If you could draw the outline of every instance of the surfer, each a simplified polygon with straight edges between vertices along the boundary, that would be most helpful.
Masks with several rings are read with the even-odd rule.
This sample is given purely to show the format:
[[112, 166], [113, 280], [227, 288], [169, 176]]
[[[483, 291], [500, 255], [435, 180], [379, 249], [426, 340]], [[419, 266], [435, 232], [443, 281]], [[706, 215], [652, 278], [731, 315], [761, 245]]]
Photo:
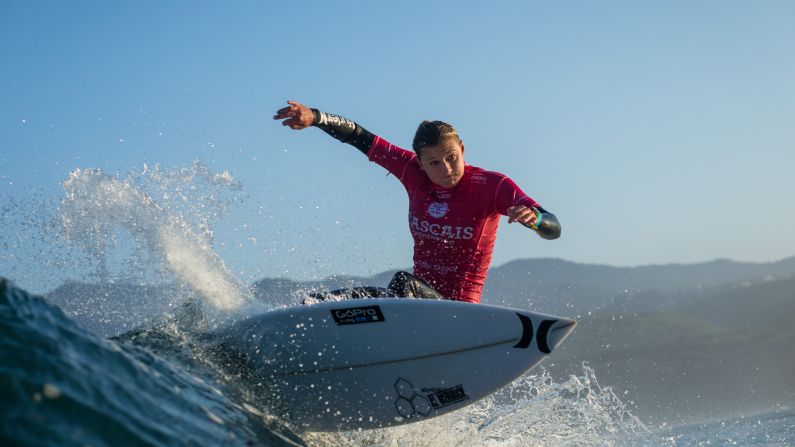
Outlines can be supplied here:
[[502, 215], [508, 216], [508, 223], [517, 222], [536, 231], [543, 239], [555, 239], [560, 236], [561, 228], [557, 218], [528, 196], [508, 176], [469, 165], [464, 162], [464, 145], [454, 127], [442, 121], [424, 121], [419, 125], [412, 144], [413, 152], [401, 149], [346, 118], [311, 108], [294, 101], [288, 101], [289, 106], [279, 109], [273, 118], [296, 131], [313, 126], [321, 129], [338, 140], [352, 145], [400, 180], [409, 195], [409, 227], [414, 240], [414, 273], [398, 272], [389, 284], [388, 292], [393, 295], [479, 302], [491, 259], [499, 220]]

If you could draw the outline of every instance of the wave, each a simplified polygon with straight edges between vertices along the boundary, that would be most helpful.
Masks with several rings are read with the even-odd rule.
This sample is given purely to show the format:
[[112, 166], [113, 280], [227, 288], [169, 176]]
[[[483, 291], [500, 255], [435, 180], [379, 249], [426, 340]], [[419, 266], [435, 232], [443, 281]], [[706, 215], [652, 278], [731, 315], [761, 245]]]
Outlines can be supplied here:
[[160, 330], [157, 344], [152, 336], [138, 344], [131, 339], [110, 340], [100, 337], [82, 328], [40, 297], [32, 296], [2, 280], [0, 286], [0, 360], [0, 411], [3, 421], [0, 436], [3, 445], [57, 445], [61, 446], [108, 445], [120, 446], [135, 445], [301, 445], [300, 439], [275, 423], [276, 419], [246, 399], [195, 358], [185, 354], [186, 347], [172, 334]]

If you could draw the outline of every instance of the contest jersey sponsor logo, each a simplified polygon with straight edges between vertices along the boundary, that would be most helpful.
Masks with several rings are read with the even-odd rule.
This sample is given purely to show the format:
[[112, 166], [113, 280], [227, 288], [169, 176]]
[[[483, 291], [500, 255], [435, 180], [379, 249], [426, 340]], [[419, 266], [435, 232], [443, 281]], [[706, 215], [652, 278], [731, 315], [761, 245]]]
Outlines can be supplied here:
[[471, 181], [478, 184], [486, 184], [487, 182], [487, 178], [485, 175], [481, 174], [473, 174], [471, 178]]
[[423, 260], [418, 260], [415, 265], [420, 268], [427, 270], [431, 270], [438, 273], [442, 275], [447, 275], [451, 273], [457, 273], [459, 266], [454, 265], [454, 266], [434, 264]]
[[413, 231], [426, 235], [442, 239], [455, 240], [471, 240], [474, 236], [474, 227], [468, 227], [445, 225], [438, 224], [429, 222], [425, 220], [421, 220], [414, 216], [410, 215], [410, 226]]
[[429, 204], [427, 211], [429, 215], [435, 218], [440, 218], [444, 217], [447, 213], [449, 208], [447, 203], [443, 202], [434, 202]]
[[437, 199], [440, 200], [447, 200], [452, 198], [452, 192], [450, 191], [439, 190], [435, 190], [434, 194]]

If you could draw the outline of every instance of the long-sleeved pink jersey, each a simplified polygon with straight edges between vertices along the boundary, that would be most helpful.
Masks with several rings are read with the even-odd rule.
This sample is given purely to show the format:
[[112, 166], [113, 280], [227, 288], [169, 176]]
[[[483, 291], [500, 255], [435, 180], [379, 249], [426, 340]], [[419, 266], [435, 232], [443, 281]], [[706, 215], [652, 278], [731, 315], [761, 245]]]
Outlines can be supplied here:
[[527, 195], [509, 178], [502, 174], [467, 165], [463, 177], [455, 187], [445, 188], [434, 184], [420, 168], [415, 153], [400, 148], [376, 136], [367, 153], [369, 159], [383, 167], [400, 180], [409, 195], [409, 227], [414, 240], [414, 275], [424, 280], [441, 294], [450, 299], [475, 303], [480, 302], [482, 290], [490, 264], [500, 216], [507, 215], [507, 209], [518, 204], [528, 207], [539, 207], [538, 203]]

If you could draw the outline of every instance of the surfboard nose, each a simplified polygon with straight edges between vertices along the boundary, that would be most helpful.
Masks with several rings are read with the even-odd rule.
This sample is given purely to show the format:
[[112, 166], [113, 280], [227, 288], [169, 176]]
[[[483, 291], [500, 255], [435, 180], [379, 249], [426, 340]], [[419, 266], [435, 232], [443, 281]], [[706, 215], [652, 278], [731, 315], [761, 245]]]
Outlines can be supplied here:
[[570, 319], [555, 317], [536, 321], [537, 327], [530, 316], [516, 313], [522, 325], [522, 335], [513, 348], [527, 348], [533, 343], [534, 339], [538, 350], [542, 353], [549, 354], [570, 334], [576, 325], [575, 321]]
[[553, 350], [565, 340], [569, 336], [576, 326], [576, 320], [561, 318], [552, 325], [547, 335], [547, 343], [550, 349]]

